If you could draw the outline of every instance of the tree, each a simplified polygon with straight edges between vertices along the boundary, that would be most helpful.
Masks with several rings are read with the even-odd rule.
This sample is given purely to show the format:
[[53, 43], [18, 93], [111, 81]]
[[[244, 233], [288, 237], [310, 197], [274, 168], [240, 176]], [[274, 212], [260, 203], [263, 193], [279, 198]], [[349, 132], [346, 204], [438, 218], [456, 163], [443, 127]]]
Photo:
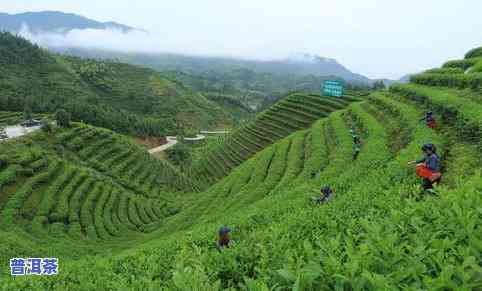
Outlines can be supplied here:
[[29, 120], [32, 119], [32, 108], [30, 104], [30, 102], [26, 102], [25, 106], [24, 107], [24, 113], [23, 111], [24, 118], [25, 120]]
[[71, 117], [71, 116], [66, 110], [62, 109], [58, 110], [57, 109], [56, 116], [57, 125], [66, 128], [70, 127]]
[[189, 166], [191, 162], [191, 154], [187, 146], [181, 143], [178, 143], [177, 145], [166, 151], [168, 159], [175, 165], [177, 165], [183, 167]]
[[383, 81], [382, 80], [378, 80], [373, 83], [373, 89], [376, 90], [382, 90], [386, 88], [386, 87]]
[[51, 133], [53, 130], [52, 126], [49, 121], [45, 120], [43, 122], [42, 120], [41, 128], [44, 132], [49, 133]]

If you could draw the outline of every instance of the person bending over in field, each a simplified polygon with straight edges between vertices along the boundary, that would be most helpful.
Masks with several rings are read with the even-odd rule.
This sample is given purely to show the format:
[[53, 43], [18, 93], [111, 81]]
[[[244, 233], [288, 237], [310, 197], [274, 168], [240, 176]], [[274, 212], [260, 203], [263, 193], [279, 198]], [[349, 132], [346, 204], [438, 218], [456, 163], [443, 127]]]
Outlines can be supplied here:
[[351, 129], [350, 132], [351, 136], [352, 134], [353, 142], [354, 144], [358, 144], [362, 142], [361, 141], [360, 136], [354, 131], [356, 130]]
[[231, 231], [231, 229], [227, 227], [224, 226], [220, 228], [218, 232], [219, 237], [217, 243], [217, 248], [220, 252], [224, 248], [229, 248], [230, 240], [229, 234]]
[[350, 132], [352, 136], [354, 145], [353, 160], [355, 161], [358, 157], [360, 153], [361, 149], [362, 142], [360, 136], [352, 129]]
[[332, 199], [333, 193], [332, 189], [328, 186], [325, 186], [320, 189], [320, 196], [315, 197], [311, 197], [311, 201], [316, 204], [323, 204], [328, 202], [328, 201]]
[[436, 152], [436, 148], [435, 145], [429, 143], [422, 146], [422, 150], [424, 154], [424, 157], [416, 161], [409, 162], [409, 164], [416, 164], [416, 175], [422, 178], [422, 187], [424, 191], [434, 192], [433, 185], [441, 182], [440, 163], [440, 159]]
[[357, 160], [358, 157], [360, 153], [361, 149], [361, 143], [356, 143], [358, 144], [354, 144], [353, 160], [353, 161]]
[[433, 117], [433, 113], [432, 111], [428, 111], [422, 119], [420, 119], [420, 121], [424, 121], [428, 127], [432, 129], [436, 129], [437, 126], [435, 118]]

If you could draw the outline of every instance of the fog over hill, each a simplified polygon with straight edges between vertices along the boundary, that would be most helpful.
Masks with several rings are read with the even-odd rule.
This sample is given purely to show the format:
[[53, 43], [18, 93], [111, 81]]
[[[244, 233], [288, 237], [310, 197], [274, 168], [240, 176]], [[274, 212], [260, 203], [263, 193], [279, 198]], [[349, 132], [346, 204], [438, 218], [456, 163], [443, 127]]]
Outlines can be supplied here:
[[41, 33], [67, 33], [73, 30], [78, 29], [82, 30], [87, 29], [96, 29], [100, 30], [111, 29], [118, 30], [124, 32], [134, 31], [139, 29], [115, 22], [100, 22], [76, 14], [59, 12], [60, 11], [43, 11], [41, 12], [29, 12], [16, 14], [0, 13], [0, 30], [3, 30], [20, 33], [25, 27], [28, 27], [32, 33], [38, 34]]
[[[269, 52], [264, 52], [262, 56], [243, 57], [241, 53], [234, 51], [230, 54], [213, 52], [197, 46], [188, 45], [182, 46], [169, 44], [166, 40], [167, 36], [154, 34], [122, 24], [114, 22], [100, 22], [79, 15], [67, 13], [46, 11], [9, 15], [11, 14], [0, 14], [0, 29], [17, 33], [43, 47], [63, 52], [70, 51], [80, 56], [111, 58], [119, 57], [119, 53], [135, 54], [140, 58], [152, 58], [156, 69], [169, 70], [192, 71], [198, 73], [182, 64], [188, 61], [195, 64], [200, 71], [215, 70], [219, 67], [232, 66], [251, 69], [258, 72], [265, 73], [324, 76], [336, 76], [357, 84], [368, 84], [372, 81], [366, 77], [352, 72], [334, 59], [319, 56], [302, 52], [289, 55], [284, 57], [278, 56], [269, 56]], [[92, 56], [91, 50], [104, 51], [100, 57], [98, 51]], [[175, 59], [174, 63], [166, 60], [168, 54], [170, 60]], [[143, 63], [139, 61], [133, 63]]]

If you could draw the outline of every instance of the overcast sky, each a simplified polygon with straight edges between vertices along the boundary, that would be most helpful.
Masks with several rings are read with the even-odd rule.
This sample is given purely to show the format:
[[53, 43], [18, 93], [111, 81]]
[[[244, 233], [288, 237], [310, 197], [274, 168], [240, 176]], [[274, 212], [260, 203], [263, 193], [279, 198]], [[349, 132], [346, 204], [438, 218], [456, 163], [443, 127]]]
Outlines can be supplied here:
[[[145, 0], [141, 1], [115, 0], [16, 0], [12, 1], [0, 0], [0, 12], [15, 13], [30, 11], [55, 10], [80, 14], [101, 21], [114, 21], [148, 30], [153, 41], [136, 39], [136, 46], [142, 47], [144, 42], [149, 46], [159, 47], [159, 51], [173, 51], [203, 54], [257, 58], [282, 58], [294, 53], [305, 52], [336, 59], [352, 71], [373, 78], [398, 78], [405, 74], [437, 66], [449, 59], [460, 58], [471, 48], [482, 45], [482, 1], [478, 0], [309, 0], [284, 1], [280, 0], [185, 0], [167, 1]], [[108, 41], [107, 37], [99, 37], [96, 42]]]

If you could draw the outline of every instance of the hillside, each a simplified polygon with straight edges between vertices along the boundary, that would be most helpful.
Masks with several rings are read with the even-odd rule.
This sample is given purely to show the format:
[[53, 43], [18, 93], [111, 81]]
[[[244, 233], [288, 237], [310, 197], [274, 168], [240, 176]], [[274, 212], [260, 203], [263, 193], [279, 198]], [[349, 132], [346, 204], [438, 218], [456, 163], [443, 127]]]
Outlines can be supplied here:
[[75, 29], [113, 29], [127, 32], [138, 29], [132, 27], [114, 22], [100, 22], [78, 15], [70, 13], [65, 13], [57, 11], [43, 11], [39, 12], [31, 12], [15, 14], [0, 13], [0, 31], [8, 31], [14, 33], [18, 33], [26, 26], [31, 32], [36, 34], [41, 33], [65, 33]]
[[168, 164], [151, 157], [143, 150], [127, 139], [111, 131], [76, 123], [72, 129], [57, 129], [55, 134], [37, 133], [20, 141], [9, 141], [0, 144], [0, 206], [2, 218], [2, 227], [23, 229], [38, 238], [45, 238], [49, 236], [64, 238], [70, 243], [81, 237], [90, 240], [107, 240], [138, 235], [143, 232], [150, 232], [158, 227], [164, 218], [176, 212], [172, 198], [174, 193], [182, 191], [194, 192], [198, 187]]
[[219, 179], [229, 174], [231, 170], [235, 168], [264, 148], [296, 131], [310, 127], [312, 123], [321, 118], [327, 116], [332, 112], [344, 108], [351, 102], [357, 100], [356, 97], [345, 96], [341, 98], [295, 93], [288, 96], [258, 115], [256, 119], [242, 126], [226, 137], [223, 141], [218, 144], [213, 145], [206, 149], [201, 158], [193, 165], [192, 170], [196, 177], [202, 181], [210, 183]]
[[265, 109], [287, 94], [298, 91], [314, 93], [320, 93], [320, 84], [326, 79], [344, 79], [348, 81], [346, 86], [364, 88], [372, 84], [372, 80], [356, 75], [347, 78], [348, 70], [333, 60], [316, 57], [315, 62], [309, 61], [287, 59], [276, 61], [253, 61], [234, 59], [187, 56], [172, 54], [154, 54], [126, 53], [91, 49], [73, 48], [51, 48], [55, 51], [63, 54], [98, 59], [114, 59], [128, 63], [147, 67], [160, 71], [181, 82], [193, 90], [201, 92], [230, 95], [241, 101], [247, 106], [260, 111]]
[[[401, 290], [478, 290], [482, 285], [482, 217], [479, 209], [482, 204], [482, 108], [476, 70], [477, 50], [456, 63], [463, 63], [465, 72], [444, 68], [440, 71], [412, 78], [416, 83], [391, 86], [390, 91], [374, 91], [367, 98], [346, 104], [331, 113], [306, 119], [303, 126], [289, 128], [301, 117], [299, 106], [316, 110], [312, 99], [321, 100], [319, 96], [294, 94], [268, 110], [270, 116], [264, 117], [279, 125], [284, 135], [261, 146], [223, 178], [205, 191], [196, 192], [196, 183], [171, 168], [151, 184], [134, 183], [128, 187], [124, 180], [151, 181], [141, 176], [159, 172], [145, 170], [143, 164], [130, 165], [146, 153], [132, 147], [133, 154], [119, 163], [109, 154], [119, 142], [109, 138], [125, 140], [112, 132], [79, 124], [69, 130], [59, 130], [48, 137], [43, 133], [3, 144], [0, 166], [1, 219], [0, 226], [0, 258], [5, 267], [0, 269], [3, 279], [0, 287], [4, 290], [30, 289], [49, 290], [122, 290]], [[421, 193], [420, 182], [408, 162], [421, 156], [421, 145], [428, 142], [435, 144], [441, 157], [443, 178], [435, 194]], [[60, 271], [56, 276], [10, 278], [7, 263], [11, 257], [59, 257]], [[222, 224], [233, 228], [231, 247], [218, 251], [214, 245], [217, 231]], [[314, 206], [310, 201], [324, 184], [334, 188], [334, 195], [328, 203]], [[83, 179], [91, 181], [74, 191], [58, 185], [77, 183], [67, 177], [84, 170]], [[360, 156], [353, 161], [354, 146], [349, 129], [355, 129], [363, 139]], [[427, 110], [433, 111], [439, 123], [435, 131], [419, 121]], [[161, 184], [165, 190], [144, 195], [146, 189], [155, 189]], [[284, 119], [272, 117], [280, 111]], [[39, 205], [38, 210], [32, 211], [31, 205]], [[147, 164], [156, 163], [146, 156]], [[263, 112], [256, 121], [267, 115]]]
[[108, 128], [127, 134], [140, 135], [164, 135], [175, 130], [175, 124], [181, 124], [187, 129], [197, 130], [215, 127], [229, 126], [234, 118], [224, 113], [222, 108], [198, 94], [184, 87], [181, 83], [172, 80], [152, 70], [111, 61], [102, 61], [86, 60], [73, 57], [66, 57], [50, 54], [25, 40], [7, 33], [0, 33], [0, 110], [11, 111], [23, 111], [27, 106], [36, 113], [47, 112], [54, 113], [58, 108], [63, 108], [70, 112], [74, 120], [81, 121]]

